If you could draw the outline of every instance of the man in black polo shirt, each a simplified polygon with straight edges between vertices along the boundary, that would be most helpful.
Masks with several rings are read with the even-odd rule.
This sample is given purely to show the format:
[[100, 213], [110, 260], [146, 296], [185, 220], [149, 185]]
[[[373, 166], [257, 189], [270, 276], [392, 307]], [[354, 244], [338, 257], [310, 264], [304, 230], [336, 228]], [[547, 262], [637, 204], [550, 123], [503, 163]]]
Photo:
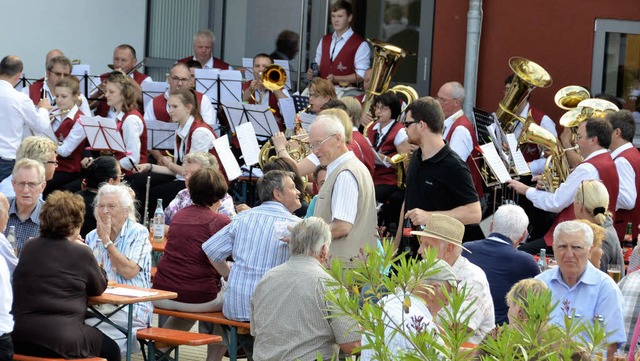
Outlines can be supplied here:
[[[406, 185], [405, 202], [403, 207], [405, 226], [423, 226], [432, 213], [438, 213], [447, 215], [457, 219], [466, 225], [465, 240], [479, 239], [469, 231], [471, 224], [476, 230], [481, 219], [481, 208], [468, 166], [459, 157], [445, 142], [442, 137], [442, 132], [444, 124], [444, 114], [438, 102], [430, 97], [424, 97], [411, 103], [408, 107], [404, 123], [410, 143], [420, 146], [413, 154], [409, 165]], [[417, 240], [412, 240], [407, 244], [402, 244], [402, 252], [409, 247], [414, 248], [418, 246]]]

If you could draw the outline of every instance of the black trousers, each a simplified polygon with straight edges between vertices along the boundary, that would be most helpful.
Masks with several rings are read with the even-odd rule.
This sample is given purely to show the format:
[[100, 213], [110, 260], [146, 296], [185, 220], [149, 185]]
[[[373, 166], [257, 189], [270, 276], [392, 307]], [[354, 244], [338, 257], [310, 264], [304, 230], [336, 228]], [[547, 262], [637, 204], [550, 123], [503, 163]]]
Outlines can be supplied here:
[[9, 333], [7, 333], [0, 336], [0, 361], [11, 361], [13, 358], [14, 353], [13, 348], [13, 346], [11, 336]]

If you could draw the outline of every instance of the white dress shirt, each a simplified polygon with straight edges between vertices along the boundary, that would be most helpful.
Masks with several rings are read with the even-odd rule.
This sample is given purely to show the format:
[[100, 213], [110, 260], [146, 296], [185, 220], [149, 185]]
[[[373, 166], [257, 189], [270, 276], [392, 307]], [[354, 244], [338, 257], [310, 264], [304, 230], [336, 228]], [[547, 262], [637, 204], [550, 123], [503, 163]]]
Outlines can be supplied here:
[[[73, 126], [69, 133], [60, 146], [56, 150], [57, 154], [63, 157], [68, 157], [80, 144], [86, 137], [86, 134], [80, 122], [76, 122]], [[75, 116], [78, 110], [77, 106], [74, 106], [69, 112], [66, 117], [73, 119]], [[58, 126], [62, 123], [58, 116], [52, 125], [54, 132], [60, 127]]]
[[[208, 129], [201, 127], [193, 131], [191, 138], [191, 146], [189, 152], [207, 152], [213, 148], [213, 143], [215, 139], [214, 135]], [[194, 117], [191, 115], [183, 127], [179, 126], [176, 130], [176, 134], [181, 140], [180, 148], [178, 150], [177, 141], [174, 148], [174, 155], [175, 153], [181, 162], [186, 154], [186, 147], [188, 140], [187, 138], [191, 127], [194, 121]]]
[[[462, 126], [459, 126], [454, 130], [449, 142], [450, 148], [456, 152], [463, 161], [467, 160], [473, 149], [473, 143], [472, 136], [467, 128]], [[464, 114], [462, 109], [453, 114], [444, 121], [444, 126], [443, 139], [445, 139], [448, 135], [454, 122]]]
[[30, 98], [25, 94], [14, 89], [11, 83], [5, 80], [0, 80], [0, 124], [3, 124], [0, 128], [0, 158], [7, 159], [15, 159], [17, 150], [22, 140], [23, 132], [27, 127], [35, 133], [41, 133], [50, 125], [49, 114], [47, 110], [43, 108], [36, 108]]
[[[140, 139], [144, 129], [143, 121], [137, 116], [130, 114], [122, 126], [122, 132], [125, 148], [127, 154], [119, 161], [122, 169], [129, 170], [133, 169], [132, 163], [137, 166], [140, 161], [141, 144]], [[117, 122], [122, 122], [125, 113], [121, 111], [116, 116]]]
[[[211, 101], [209, 97], [204, 93], [201, 102], [199, 105], [199, 110], [204, 122], [211, 126], [214, 131], [218, 135], [216, 131], [219, 127], [216, 115]], [[154, 112], [153, 99], [145, 104], [144, 115], [144, 120], [158, 120]], [[169, 94], [169, 89], [163, 95], [168, 102]], [[169, 112], [168, 103], [165, 106], [167, 113]]]
[[[355, 71], [360, 77], [364, 78], [364, 73], [370, 66], [370, 49], [367, 42], [363, 41], [358, 48], [355, 55], [354, 62]], [[334, 58], [337, 56], [351, 36], [355, 33], [350, 27], [340, 38], [334, 31], [330, 47], [330, 51], [333, 50], [332, 54]], [[322, 54], [322, 39], [317, 46], [315, 61], [317, 64], [321, 64]]]
[[599, 172], [594, 166], [586, 161], [598, 155], [604, 154], [608, 154], [608, 150], [602, 149], [593, 152], [571, 172], [565, 181], [558, 187], [554, 193], [547, 192], [543, 190], [539, 190], [534, 188], [529, 188], [526, 193], [526, 197], [532, 202], [535, 207], [549, 212], [558, 213], [572, 204], [576, 195], [578, 187], [583, 180], [600, 180]]
[[635, 185], [636, 179], [636, 175], [631, 165], [627, 159], [618, 155], [622, 152], [635, 146], [631, 143], [626, 143], [610, 153], [614, 160], [619, 178], [619, 193], [616, 205], [616, 210], [621, 209], [625, 209], [630, 210], [634, 208], [637, 196], [637, 191]]
[[[390, 121], [384, 128], [380, 129], [381, 126], [379, 122], [375, 123], [371, 131], [377, 132], [380, 134], [378, 138], [378, 143], [373, 146], [376, 147], [380, 146], [385, 136], [391, 129], [394, 124], [395, 126], [395, 121]], [[396, 148], [401, 144], [408, 140], [408, 136], [406, 132], [406, 128], [402, 127], [396, 134], [394, 141], [394, 145]], [[388, 168], [391, 167], [391, 163], [383, 160], [384, 166]]]
[[[107, 114], [107, 118], [115, 118], [116, 116], [115, 110], [113, 107], [109, 107], [109, 110]], [[154, 81], [153, 80], [150, 76], [146, 76], [140, 84], [141, 85], [142, 83]], [[132, 72], [129, 76], [135, 83], [135, 79], [133, 73]], [[84, 114], [92, 114], [90, 113], [86, 113], [83, 111]]]
[[[530, 162], [529, 166], [533, 175], [538, 175], [543, 173], [546, 159], [541, 149], [541, 157], [538, 159]], [[555, 124], [551, 118], [546, 115], [544, 115], [541, 121], [540, 126], [553, 134], [557, 138], [558, 136]], [[521, 122], [517, 122], [513, 132], [517, 140], [521, 133], [523, 124]], [[527, 103], [520, 115], [523, 119], [527, 118], [530, 107], [530, 105], [527, 101]]]
[[13, 300], [13, 296], [11, 282], [11, 277], [5, 259], [0, 256], [0, 335], [11, 333], [13, 330], [14, 322], [13, 317], [10, 313]]
[[[347, 171], [343, 171], [337, 176], [333, 187], [331, 203], [331, 211], [333, 218], [347, 222], [353, 225], [357, 216], [358, 206], [358, 199], [359, 193], [357, 180], [351, 172]], [[334, 161], [327, 165], [326, 178], [342, 163], [350, 159], [355, 158], [355, 155], [352, 151], [348, 151], [334, 160]]]

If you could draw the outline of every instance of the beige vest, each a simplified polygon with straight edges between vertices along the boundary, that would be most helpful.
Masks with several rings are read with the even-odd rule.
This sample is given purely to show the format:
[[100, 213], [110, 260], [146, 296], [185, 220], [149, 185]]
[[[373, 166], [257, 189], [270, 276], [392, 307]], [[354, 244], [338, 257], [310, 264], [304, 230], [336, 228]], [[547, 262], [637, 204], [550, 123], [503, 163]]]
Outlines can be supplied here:
[[328, 223], [332, 222], [333, 218], [331, 210], [331, 203], [334, 184], [339, 173], [343, 171], [351, 172], [354, 176], [358, 184], [358, 209], [354, 225], [350, 233], [345, 237], [337, 239], [333, 239], [330, 248], [330, 255], [340, 258], [345, 262], [345, 266], [349, 267], [351, 260], [359, 254], [360, 247], [364, 249], [365, 245], [369, 245], [374, 250], [376, 246], [376, 234], [377, 216], [375, 202], [375, 191], [371, 175], [364, 164], [354, 156], [344, 162], [331, 172], [318, 195], [314, 212], [314, 216], [317, 216], [323, 219]]

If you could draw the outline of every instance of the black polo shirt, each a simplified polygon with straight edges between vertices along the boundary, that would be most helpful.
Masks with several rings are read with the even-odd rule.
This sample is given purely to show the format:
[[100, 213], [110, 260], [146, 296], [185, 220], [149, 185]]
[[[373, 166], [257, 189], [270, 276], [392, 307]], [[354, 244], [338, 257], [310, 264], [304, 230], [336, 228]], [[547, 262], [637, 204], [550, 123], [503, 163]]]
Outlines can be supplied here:
[[446, 143], [443, 148], [431, 158], [422, 161], [422, 151], [419, 147], [413, 155], [408, 168], [405, 198], [405, 212], [414, 208], [418, 208], [427, 211], [445, 211], [478, 201], [478, 196], [474, 186], [469, 168]]

